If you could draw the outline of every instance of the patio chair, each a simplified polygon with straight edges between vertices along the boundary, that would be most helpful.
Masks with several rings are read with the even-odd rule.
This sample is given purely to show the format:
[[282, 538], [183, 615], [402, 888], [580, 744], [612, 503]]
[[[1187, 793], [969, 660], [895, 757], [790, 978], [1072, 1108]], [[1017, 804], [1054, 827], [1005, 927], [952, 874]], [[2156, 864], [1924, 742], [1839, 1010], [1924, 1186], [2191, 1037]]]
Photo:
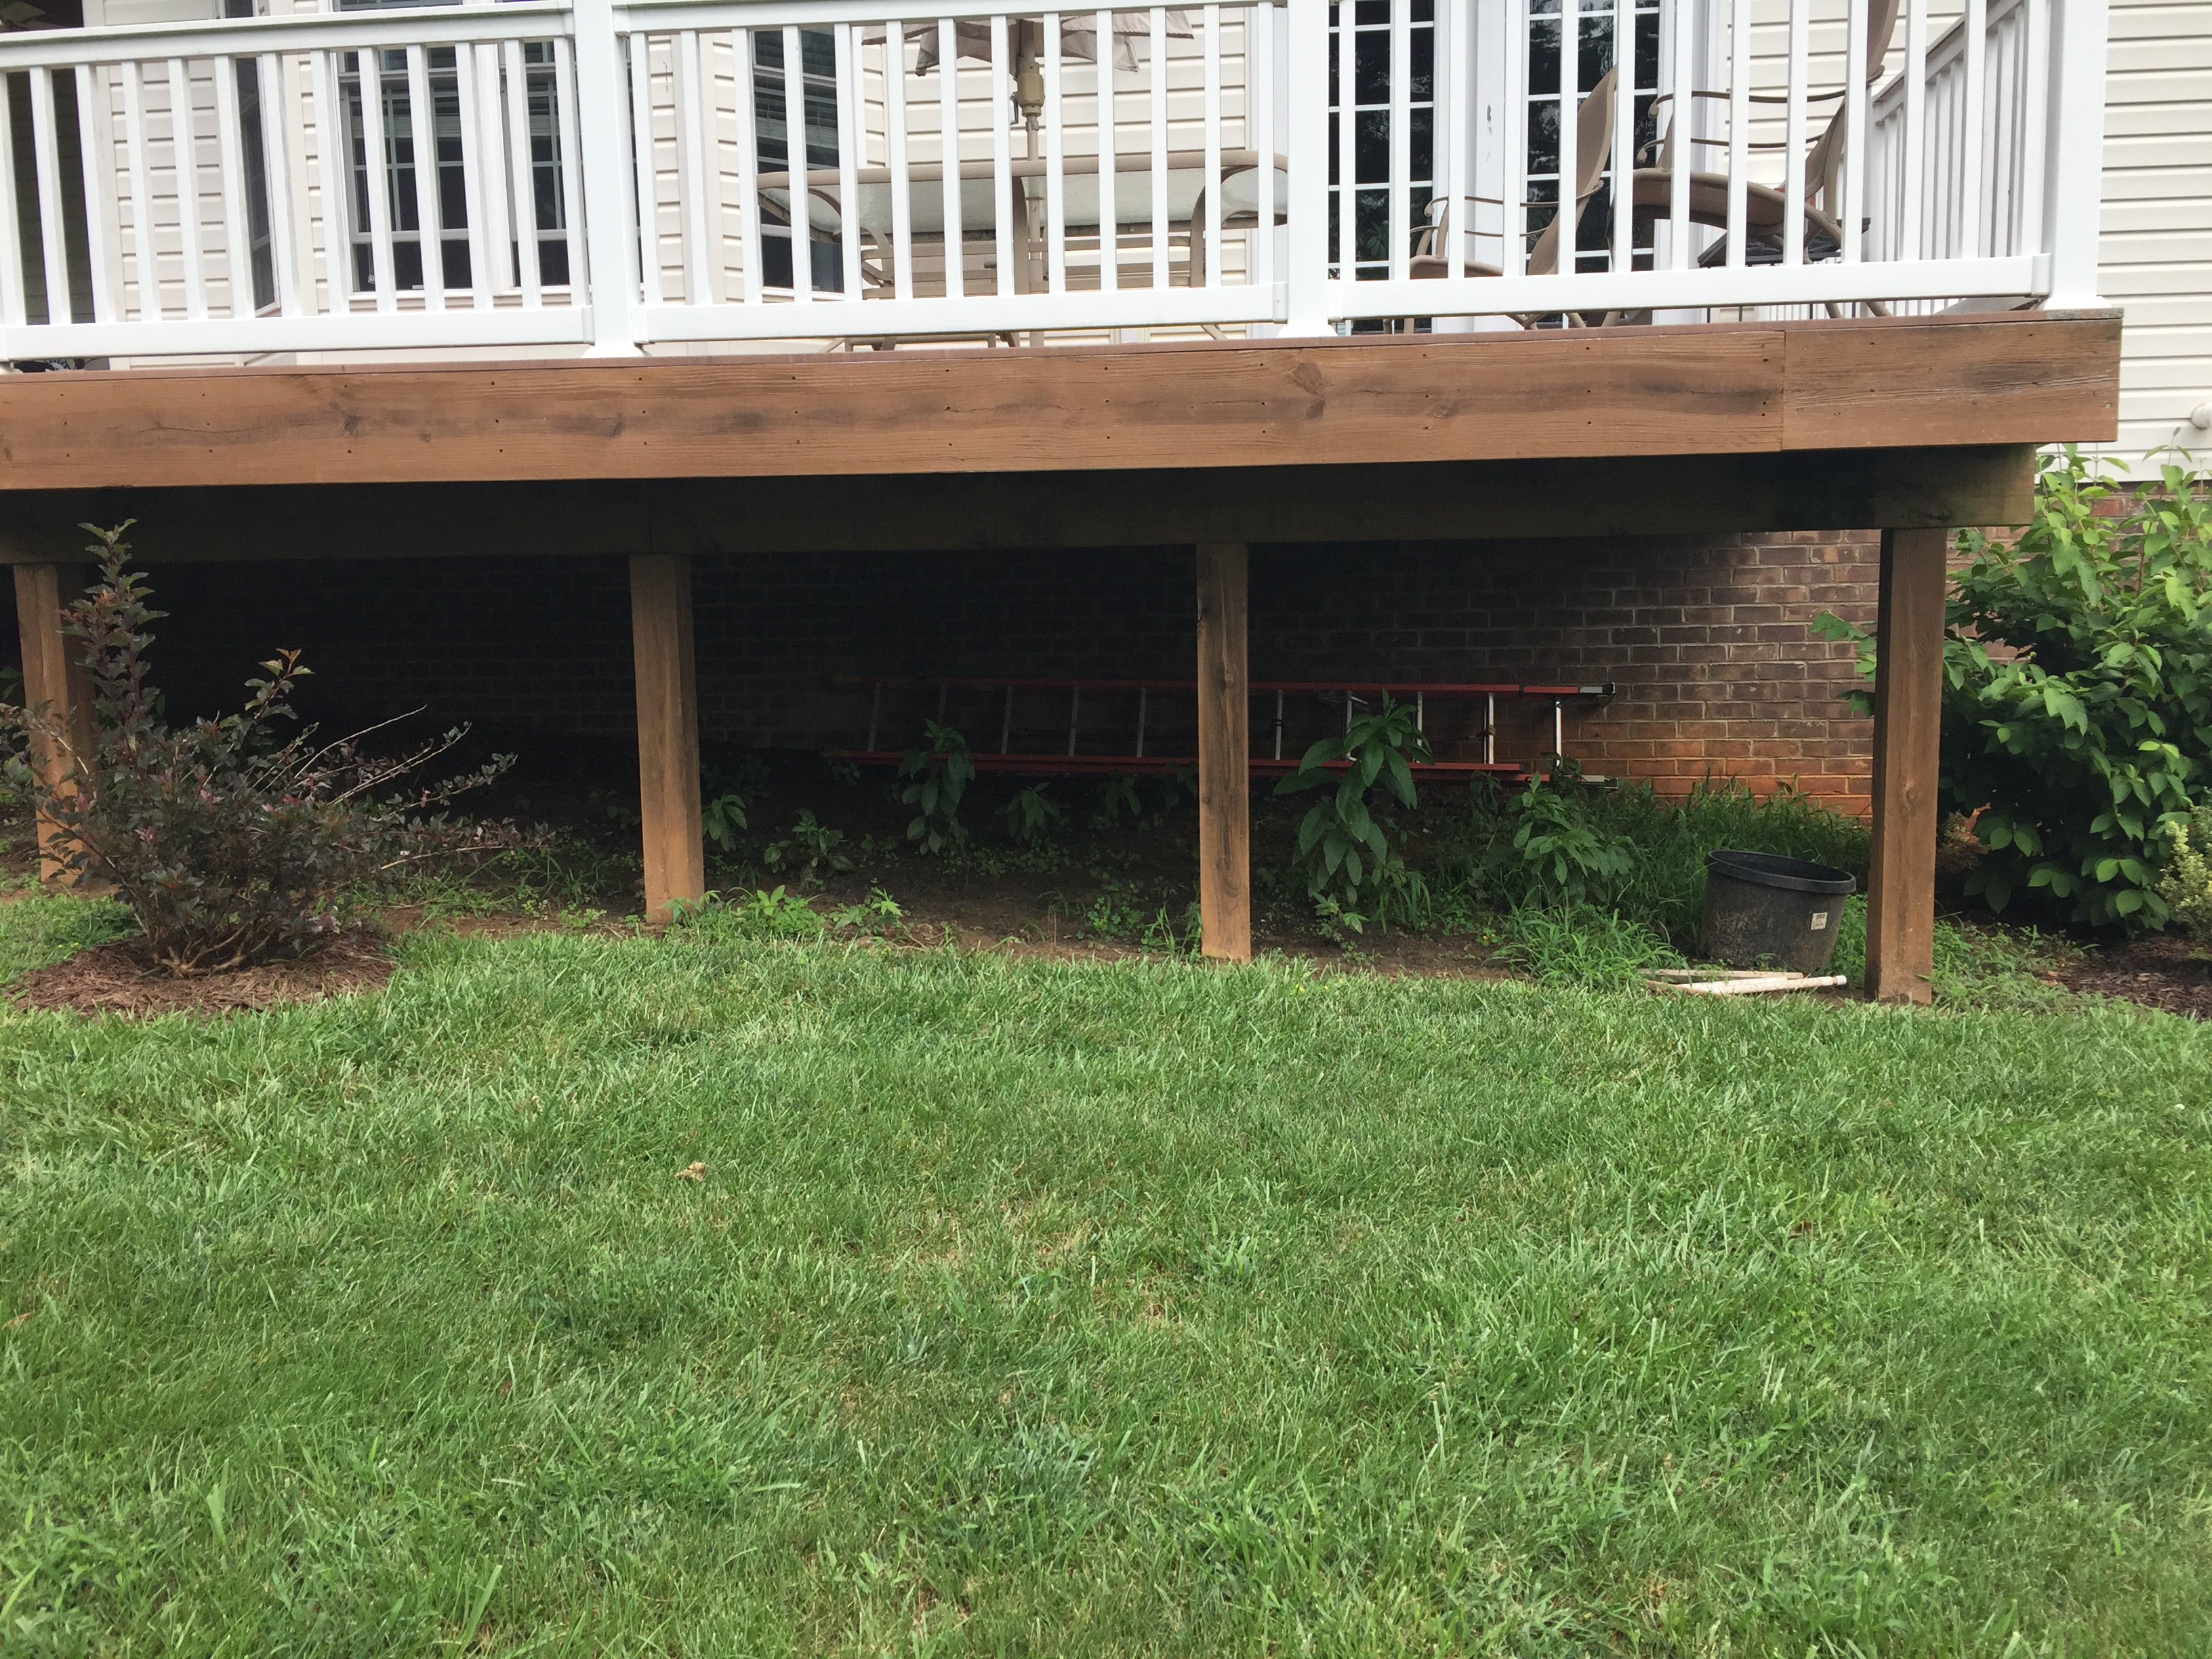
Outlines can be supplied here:
[[[1616, 70], [1608, 70], [1583, 97], [1577, 111], [1577, 175], [1574, 185], [1572, 221], [1578, 228], [1583, 215], [1601, 188], [1612, 148]], [[1448, 198], [1433, 198], [1430, 203], [1427, 219], [1407, 264], [1410, 277], [1437, 280], [1450, 274], [1449, 256], [1444, 252], [1451, 204]], [[1530, 276], [1558, 274], [1561, 224], [1566, 216], [1556, 211], [1530, 248], [1523, 270]], [[1469, 254], [1462, 257], [1460, 274], [1468, 276], [1499, 276], [1503, 267]], [[1506, 205], [1497, 198], [1468, 196], [1459, 198], [1464, 205]], [[1536, 326], [1534, 313], [1514, 316], [1524, 329]], [[1585, 325], [1588, 320], [1578, 313], [1568, 313], [1568, 326]], [[1474, 232], [1468, 230], [1468, 240], [1471, 246]]]

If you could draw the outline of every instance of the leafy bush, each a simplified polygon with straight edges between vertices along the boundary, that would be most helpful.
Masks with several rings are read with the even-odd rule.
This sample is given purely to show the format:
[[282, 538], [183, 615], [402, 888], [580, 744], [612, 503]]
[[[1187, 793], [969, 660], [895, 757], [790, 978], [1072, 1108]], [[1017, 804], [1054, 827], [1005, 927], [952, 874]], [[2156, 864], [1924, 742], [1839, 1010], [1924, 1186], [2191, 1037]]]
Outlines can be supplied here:
[[940, 855], [965, 843], [968, 833], [957, 817], [960, 800], [975, 774], [969, 748], [962, 732], [933, 720], [926, 726], [925, 747], [904, 751], [899, 772], [898, 800], [918, 809], [906, 832], [924, 854]]
[[1389, 846], [1383, 827], [1369, 807], [1370, 793], [1379, 783], [1409, 810], [1419, 805], [1410, 763], [1434, 759], [1410, 708], [1394, 702], [1386, 694], [1376, 712], [1352, 721], [1342, 733], [1316, 742], [1303, 758], [1298, 770], [1279, 781], [1277, 796], [1326, 787], [1331, 793], [1306, 813], [1297, 832], [1296, 849], [1311, 898], [1334, 902], [1337, 917], [1357, 932], [1363, 924], [1362, 904], [1383, 920], [1414, 921], [1425, 908], [1426, 884]]
[[392, 759], [363, 753], [362, 733], [321, 744], [309, 726], [279, 741], [277, 726], [296, 720], [290, 700], [306, 670], [290, 651], [265, 662], [242, 712], [173, 729], [162, 719], [146, 658], [155, 611], [143, 575], [127, 569], [126, 526], [94, 533], [102, 575], [89, 598], [68, 610], [68, 632], [82, 639], [94, 704], [94, 753], [71, 754], [66, 728], [46, 709], [0, 709], [0, 725], [22, 741], [68, 757], [67, 769], [49, 786], [35, 778], [23, 751], [9, 756], [9, 776], [61, 834], [55, 852], [66, 870], [91, 886], [111, 889], [134, 916], [155, 963], [177, 976], [215, 973], [307, 951], [337, 932], [342, 897], [392, 890], [401, 872], [424, 863], [513, 848], [529, 839], [508, 824], [459, 824], [426, 811], [496, 777], [514, 759], [503, 755], [472, 772], [399, 795], [382, 792], [460, 740], [461, 728]]
[[2172, 848], [2165, 874], [2156, 891], [2173, 916], [2199, 944], [2212, 944], [2212, 809], [2200, 809], [2191, 818], [2173, 827]]
[[[1967, 886], [2000, 912], [2022, 890], [2043, 894], [2059, 917], [2078, 924], [2162, 927], [2171, 913], [2159, 884], [2172, 828], [2208, 797], [2208, 763], [2212, 763], [2212, 509], [2204, 474], [2168, 464], [2155, 483], [2129, 492], [2069, 447], [2039, 476], [2033, 521], [2009, 544], [1970, 530], [1960, 540], [1971, 562], [1959, 574], [1948, 607], [1941, 791], [1946, 805], [1972, 815], [1984, 851]], [[1830, 616], [1823, 631], [1860, 644], [1862, 672], [1872, 673], [1871, 641]]]

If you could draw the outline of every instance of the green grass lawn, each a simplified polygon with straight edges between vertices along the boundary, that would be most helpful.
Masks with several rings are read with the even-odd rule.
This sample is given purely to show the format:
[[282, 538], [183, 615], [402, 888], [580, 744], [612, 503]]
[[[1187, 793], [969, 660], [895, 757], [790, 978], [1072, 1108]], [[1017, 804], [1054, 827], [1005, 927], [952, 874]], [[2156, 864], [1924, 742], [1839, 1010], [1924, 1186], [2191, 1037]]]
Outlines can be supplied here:
[[2212, 1030], [2128, 1011], [1924, 1013], [1146, 963], [1056, 966], [947, 953], [543, 933], [498, 943], [418, 934], [386, 994], [216, 1022], [0, 1015], [0, 1650], [33, 1652], [1502, 1652], [2174, 1654], [2212, 1649], [2212, 1255], [2206, 1241]]

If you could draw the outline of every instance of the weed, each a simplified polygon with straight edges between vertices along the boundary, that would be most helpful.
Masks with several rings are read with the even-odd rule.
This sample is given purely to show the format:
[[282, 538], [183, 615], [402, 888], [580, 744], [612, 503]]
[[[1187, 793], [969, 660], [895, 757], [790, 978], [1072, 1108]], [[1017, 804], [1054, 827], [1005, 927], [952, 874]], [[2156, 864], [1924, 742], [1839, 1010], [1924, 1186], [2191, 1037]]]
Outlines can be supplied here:
[[757, 890], [729, 899], [712, 891], [696, 902], [680, 899], [672, 900], [672, 930], [683, 936], [708, 939], [727, 938], [782, 940], [819, 939], [828, 923], [804, 898], [780, 884], [772, 890]]
[[762, 851], [762, 864], [771, 872], [789, 867], [796, 871], [800, 888], [820, 884], [830, 873], [843, 873], [854, 869], [854, 860], [843, 850], [844, 833], [818, 822], [811, 810], [801, 809], [784, 838], [769, 843]]
[[702, 799], [702, 826], [705, 840], [725, 855], [737, 851], [739, 833], [748, 827], [744, 799], [737, 791], [730, 790]]
[[975, 775], [969, 745], [959, 731], [932, 720], [926, 726], [925, 747], [905, 751], [899, 770], [898, 799], [918, 809], [907, 830], [908, 838], [924, 854], [942, 855], [965, 844], [968, 833], [957, 817], [961, 798]]
[[1143, 812], [1133, 777], [1127, 773], [1115, 773], [1102, 781], [1088, 822], [1093, 830], [1112, 830], [1125, 816], [1133, 825], [1141, 820]]
[[1311, 896], [1334, 900], [1340, 916], [1364, 902], [1385, 921], [1393, 915], [1416, 925], [1427, 900], [1427, 888], [1389, 846], [1383, 826], [1370, 809], [1369, 793], [1378, 782], [1408, 809], [1419, 805], [1409, 763], [1434, 758], [1409, 707], [1395, 703], [1386, 693], [1376, 712], [1352, 721], [1342, 734], [1322, 739], [1309, 749], [1297, 771], [1279, 781], [1275, 793], [1283, 795], [1327, 787], [1330, 794], [1306, 813], [1297, 831], [1297, 850]]
[[1499, 959], [1546, 984], [1601, 988], [1633, 985], [1644, 968], [1681, 965], [1683, 959], [1655, 930], [1614, 910], [1602, 909], [1586, 902], [1572, 902], [1562, 904], [1522, 906], [1507, 913], [1500, 926]]
[[1000, 810], [1011, 837], [1017, 843], [1026, 846], [1041, 841], [1051, 828], [1061, 822], [1064, 815], [1059, 804], [1048, 797], [1048, 783], [1038, 782], [1028, 786], [1015, 793]]
[[833, 909], [827, 917], [829, 925], [836, 928], [852, 930], [866, 935], [882, 937], [903, 920], [904, 910], [891, 895], [881, 887], [871, 887], [866, 898]]

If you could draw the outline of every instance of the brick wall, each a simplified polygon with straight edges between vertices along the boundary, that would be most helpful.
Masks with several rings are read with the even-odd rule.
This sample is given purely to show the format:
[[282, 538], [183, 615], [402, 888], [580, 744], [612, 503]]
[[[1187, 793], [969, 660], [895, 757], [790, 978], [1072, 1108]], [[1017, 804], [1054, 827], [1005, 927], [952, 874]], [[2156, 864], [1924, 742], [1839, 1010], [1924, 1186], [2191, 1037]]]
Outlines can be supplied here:
[[[1255, 548], [1252, 561], [1251, 659], [1255, 678], [1615, 681], [1611, 706], [1569, 714], [1566, 747], [1592, 771], [1643, 777], [1679, 791], [1707, 771], [1741, 775], [1762, 791], [1791, 779], [1849, 811], [1865, 811], [1870, 732], [1838, 699], [1852, 678], [1849, 650], [1813, 636], [1809, 622], [1824, 609], [1872, 623], [1877, 550], [1870, 535], [1802, 536]], [[793, 748], [858, 744], [870, 717], [867, 691], [830, 684], [840, 674], [1188, 677], [1193, 657], [1190, 556], [1180, 548], [1060, 552], [813, 556], [701, 562], [695, 585], [702, 732], [709, 741]], [[619, 558], [583, 557], [161, 568], [152, 528], [141, 544], [168, 619], [159, 625], [158, 677], [179, 710], [234, 706], [241, 680], [273, 646], [301, 647], [316, 670], [309, 704], [331, 719], [376, 716], [419, 704], [520, 742], [546, 732], [613, 749], [630, 730], [626, 574]], [[1061, 696], [1030, 696], [1016, 705], [1017, 747], [1064, 748], [1067, 707]], [[1549, 748], [1548, 708], [1502, 708], [1499, 754], [1518, 759]], [[946, 709], [979, 746], [995, 746], [1002, 709], [995, 695], [970, 695]], [[1286, 708], [1286, 753], [1341, 720], [1341, 706], [1304, 698]], [[1474, 754], [1477, 711], [1437, 706], [1430, 730], [1444, 753]], [[1152, 752], [1188, 743], [1189, 706], [1162, 697], [1149, 710]], [[879, 742], [902, 745], [933, 707], [909, 694], [888, 702]], [[1094, 696], [1084, 725], [1101, 749], [1135, 712]], [[1271, 740], [1273, 708], [1255, 708], [1255, 731]]]

